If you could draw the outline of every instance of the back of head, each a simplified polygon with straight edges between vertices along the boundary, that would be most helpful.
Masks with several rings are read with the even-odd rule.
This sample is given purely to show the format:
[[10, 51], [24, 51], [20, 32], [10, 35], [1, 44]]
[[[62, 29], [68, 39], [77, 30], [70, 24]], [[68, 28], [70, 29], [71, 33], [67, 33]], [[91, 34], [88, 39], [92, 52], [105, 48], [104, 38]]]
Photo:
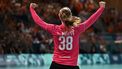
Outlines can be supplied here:
[[66, 20], [72, 16], [71, 10], [67, 7], [62, 8], [59, 12], [59, 16], [61, 20]]
[[78, 17], [74, 16], [72, 16], [71, 10], [67, 7], [62, 8], [59, 12], [59, 17], [61, 20], [65, 25], [66, 26], [68, 27], [73, 26], [77, 26], [81, 21], [82, 20]]

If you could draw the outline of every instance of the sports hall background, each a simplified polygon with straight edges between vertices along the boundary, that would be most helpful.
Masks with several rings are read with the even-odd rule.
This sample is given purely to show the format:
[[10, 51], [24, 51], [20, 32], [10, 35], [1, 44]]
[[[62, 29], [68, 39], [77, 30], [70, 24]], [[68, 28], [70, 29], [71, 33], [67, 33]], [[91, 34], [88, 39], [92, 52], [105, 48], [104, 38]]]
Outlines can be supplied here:
[[[20, 69], [24, 67], [26, 69], [30, 68], [29, 69], [37, 67], [40, 69], [48, 69], [52, 59], [53, 47], [53, 40], [50, 34], [35, 24], [31, 16], [29, 11], [29, 7], [30, 3], [34, 2], [38, 4], [39, 6], [36, 10], [38, 14], [42, 19], [48, 23], [61, 25], [60, 21], [58, 17], [58, 11], [63, 7], [67, 6], [71, 9], [74, 16], [79, 16], [84, 22], [90, 16], [99, 8], [99, 4], [98, 4], [100, 0], [0, 0], [0, 69], [2, 68], [11, 69], [9, 68], [16, 69]], [[122, 0], [101, 0], [106, 2], [106, 7], [103, 13], [100, 18], [96, 21], [94, 25], [92, 26], [85, 32], [80, 35], [80, 53], [78, 62], [80, 67], [84, 69], [91, 68], [95, 69], [104, 67], [106, 69], [118, 69], [122, 67], [122, 38], [122, 8], [121, 6]]]

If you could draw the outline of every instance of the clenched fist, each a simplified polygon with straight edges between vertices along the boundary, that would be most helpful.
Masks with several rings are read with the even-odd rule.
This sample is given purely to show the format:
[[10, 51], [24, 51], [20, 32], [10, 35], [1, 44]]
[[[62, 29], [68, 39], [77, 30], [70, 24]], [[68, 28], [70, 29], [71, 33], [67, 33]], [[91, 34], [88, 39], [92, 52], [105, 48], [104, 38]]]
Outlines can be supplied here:
[[105, 9], [105, 5], [107, 3], [103, 1], [100, 1], [99, 4], [100, 7], [104, 7]]
[[34, 9], [38, 7], [39, 6], [35, 3], [31, 3], [30, 6], [30, 7], [34, 8]]

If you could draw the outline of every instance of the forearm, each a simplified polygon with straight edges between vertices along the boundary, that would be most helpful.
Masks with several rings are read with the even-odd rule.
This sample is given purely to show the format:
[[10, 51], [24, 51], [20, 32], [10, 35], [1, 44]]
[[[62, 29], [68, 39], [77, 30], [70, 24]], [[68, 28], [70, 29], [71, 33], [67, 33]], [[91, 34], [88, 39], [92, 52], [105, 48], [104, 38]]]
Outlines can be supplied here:
[[95, 23], [95, 21], [99, 18], [102, 13], [104, 9], [104, 7], [100, 7], [91, 17], [90, 15], [90, 18], [84, 22], [85, 28], [86, 30], [88, 28]]
[[33, 19], [35, 23], [42, 27], [42, 28], [46, 29], [47, 25], [46, 22], [45, 22], [38, 16], [36, 12], [33, 8], [33, 7], [30, 6], [30, 11]]

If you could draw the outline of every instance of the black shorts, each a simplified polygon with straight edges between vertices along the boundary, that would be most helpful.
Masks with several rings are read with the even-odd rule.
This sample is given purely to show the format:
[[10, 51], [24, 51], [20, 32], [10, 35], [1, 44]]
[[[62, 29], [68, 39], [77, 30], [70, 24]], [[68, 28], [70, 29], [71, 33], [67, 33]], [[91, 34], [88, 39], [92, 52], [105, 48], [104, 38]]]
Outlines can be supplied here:
[[71, 66], [58, 64], [54, 62], [53, 61], [50, 67], [50, 69], [79, 69], [79, 67], [77, 66]]

